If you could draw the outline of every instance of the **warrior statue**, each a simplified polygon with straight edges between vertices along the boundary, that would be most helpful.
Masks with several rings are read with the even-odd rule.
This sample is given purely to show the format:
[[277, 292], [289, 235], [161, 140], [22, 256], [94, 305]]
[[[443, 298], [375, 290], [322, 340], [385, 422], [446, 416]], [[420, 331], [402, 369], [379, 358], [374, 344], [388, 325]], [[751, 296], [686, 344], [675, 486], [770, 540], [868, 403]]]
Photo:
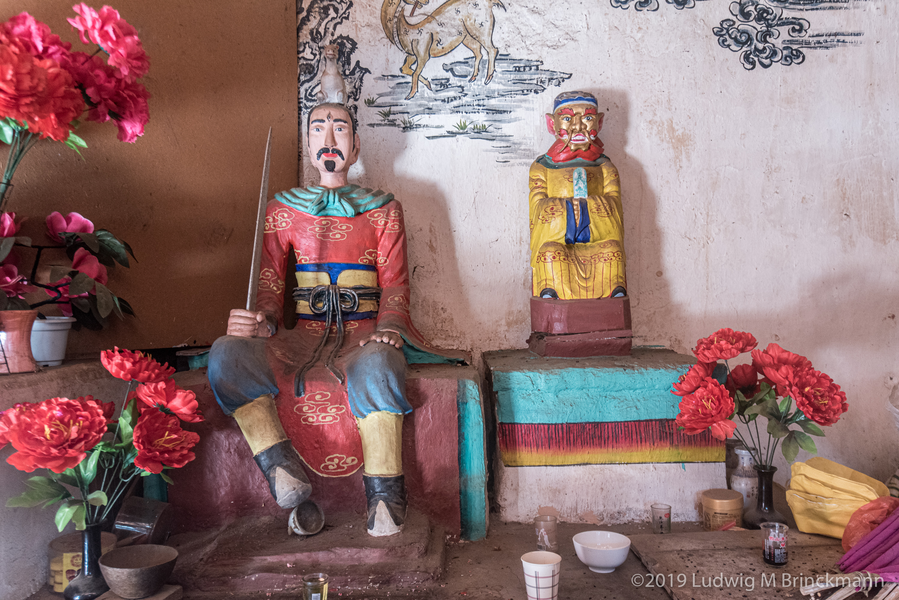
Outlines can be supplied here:
[[[293, 509], [289, 522], [296, 532], [310, 535], [322, 527], [314, 517], [322, 511], [309, 499], [312, 489], [305, 468], [324, 476], [348, 475], [364, 464], [363, 479], [367, 502], [367, 529], [372, 536], [385, 536], [401, 532], [405, 520], [406, 502], [401, 452], [402, 417], [413, 410], [406, 398], [405, 375], [407, 359], [411, 362], [463, 362], [464, 353], [436, 350], [416, 331], [409, 318], [409, 276], [402, 206], [391, 194], [347, 183], [347, 172], [360, 155], [360, 138], [352, 112], [342, 104], [330, 102], [314, 106], [307, 115], [307, 154], [320, 174], [320, 184], [277, 193], [266, 209], [256, 310], [231, 310], [226, 334], [212, 345], [208, 377], [220, 407], [236, 420], [280, 508]], [[296, 262], [296, 328], [285, 329], [282, 318], [288, 260], [291, 251]]]
[[598, 134], [602, 126], [604, 113], [598, 112], [597, 99], [592, 95], [582, 91], [562, 93], [555, 99], [553, 113], [546, 115], [547, 128], [556, 138], [555, 143], [531, 165], [529, 176], [530, 241], [533, 297], [576, 300], [626, 296], [625, 261], [621, 197], [618, 172], [603, 150]]

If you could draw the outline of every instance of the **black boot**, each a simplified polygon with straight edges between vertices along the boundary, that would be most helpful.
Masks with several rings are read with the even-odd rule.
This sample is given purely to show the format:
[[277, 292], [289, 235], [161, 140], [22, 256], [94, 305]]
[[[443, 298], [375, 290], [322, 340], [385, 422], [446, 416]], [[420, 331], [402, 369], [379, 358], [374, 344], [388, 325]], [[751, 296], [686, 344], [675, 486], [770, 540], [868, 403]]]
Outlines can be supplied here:
[[388, 477], [362, 475], [367, 499], [368, 514], [367, 527], [369, 535], [378, 537], [393, 535], [401, 532], [405, 521], [406, 509], [406, 498], [403, 475]]
[[296, 450], [289, 440], [284, 440], [255, 455], [254, 459], [269, 483], [270, 493], [281, 508], [292, 509], [304, 502], [311, 494], [312, 488], [302, 466], [302, 462]]

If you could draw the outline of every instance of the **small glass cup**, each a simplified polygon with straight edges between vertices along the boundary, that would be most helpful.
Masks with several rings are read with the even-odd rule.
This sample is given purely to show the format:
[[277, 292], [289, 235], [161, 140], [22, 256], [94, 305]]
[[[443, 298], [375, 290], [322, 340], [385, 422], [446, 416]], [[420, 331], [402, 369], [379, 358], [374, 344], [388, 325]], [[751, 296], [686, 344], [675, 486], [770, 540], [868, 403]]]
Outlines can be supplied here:
[[537, 549], [542, 551], [555, 552], [558, 550], [557, 528], [557, 517], [549, 515], [540, 515], [535, 518], [534, 522], [537, 539]]
[[660, 534], [671, 534], [671, 505], [658, 503], [651, 505], [652, 517], [652, 525], [653, 533]]
[[327, 600], [328, 586], [328, 575], [323, 573], [311, 573], [303, 577], [303, 600]]
[[788, 561], [787, 536], [788, 526], [782, 523], [770, 522], [764, 522], [759, 524], [764, 536], [764, 544], [763, 557], [766, 564], [776, 567], [782, 567], [786, 565]]

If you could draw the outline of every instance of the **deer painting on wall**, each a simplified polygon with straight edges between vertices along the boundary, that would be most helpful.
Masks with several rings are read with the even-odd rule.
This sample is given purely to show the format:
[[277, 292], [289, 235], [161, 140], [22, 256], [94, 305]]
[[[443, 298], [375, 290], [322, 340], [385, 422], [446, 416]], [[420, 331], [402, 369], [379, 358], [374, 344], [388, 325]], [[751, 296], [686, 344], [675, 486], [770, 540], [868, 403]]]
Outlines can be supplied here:
[[382, 27], [389, 40], [407, 55], [400, 70], [403, 74], [412, 76], [411, 89], [405, 99], [410, 99], [417, 94], [419, 81], [431, 90], [431, 83], [420, 75], [430, 58], [444, 56], [462, 44], [474, 53], [474, 67], [469, 81], [475, 81], [479, 72], [479, 64], [482, 57], [482, 49], [486, 51], [488, 61], [485, 84], [490, 83], [493, 77], [498, 50], [494, 45], [492, 39], [495, 22], [493, 7], [506, 8], [500, 0], [447, 0], [422, 20], [410, 24], [403, 12], [404, 5], [411, 5], [410, 18], [417, 9], [428, 4], [429, 0], [384, 0], [381, 12]]

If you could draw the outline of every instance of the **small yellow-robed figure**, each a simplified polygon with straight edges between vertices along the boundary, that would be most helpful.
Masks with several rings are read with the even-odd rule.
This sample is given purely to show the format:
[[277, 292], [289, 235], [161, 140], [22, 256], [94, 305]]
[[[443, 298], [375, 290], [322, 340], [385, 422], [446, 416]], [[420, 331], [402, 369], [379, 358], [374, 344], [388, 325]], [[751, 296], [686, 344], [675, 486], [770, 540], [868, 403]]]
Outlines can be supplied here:
[[564, 299], [589, 299], [626, 296], [625, 260], [621, 196], [618, 171], [603, 153], [603, 146], [598, 137], [605, 114], [598, 112], [596, 98], [589, 93], [577, 91], [560, 94], [555, 100], [553, 113], [546, 115], [547, 128], [558, 139], [549, 150], [532, 164], [529, 175], [529, 203], [533, 296]]

